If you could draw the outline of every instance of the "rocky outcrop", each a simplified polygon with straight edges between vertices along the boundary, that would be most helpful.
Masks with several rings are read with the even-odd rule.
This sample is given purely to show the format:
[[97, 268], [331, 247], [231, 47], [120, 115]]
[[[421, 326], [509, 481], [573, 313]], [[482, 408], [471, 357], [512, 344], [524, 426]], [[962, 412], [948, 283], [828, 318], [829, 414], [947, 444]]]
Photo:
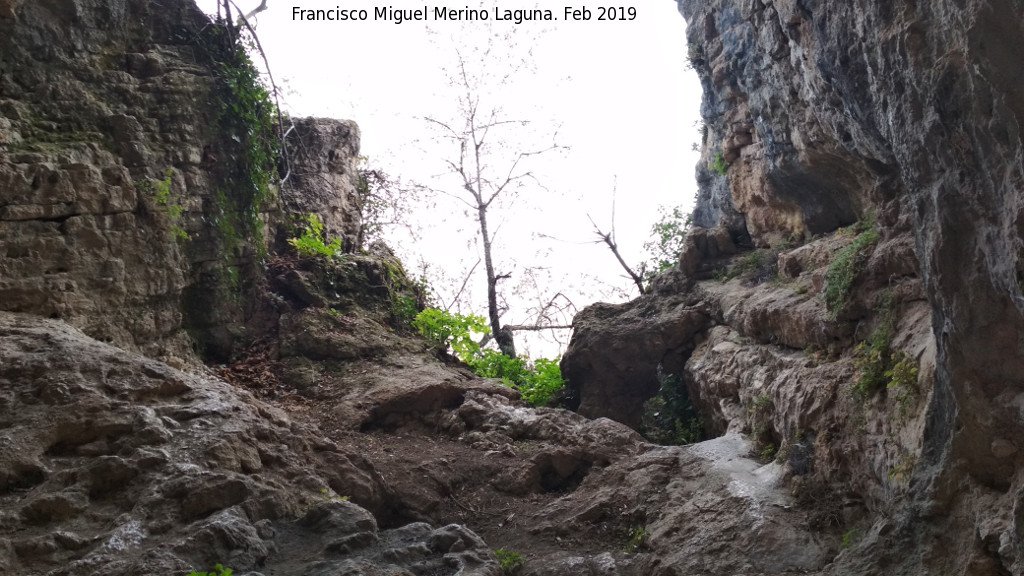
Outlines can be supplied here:
[[264, 569], [283, 574], [316, 574], [345, 569], [365, 574], [392, 573], [434, 574], [441, 569], [468, 575], [498, 576], [497, 562], [481, 539], [462, 526], [433, 527], [423, 524], [380, 527], [372, 511], [384, 518], [392, 493], [370, 461], [324, 437], [319, 430], [217, 379], [184, 373], [158, 362], [100, 343], [59, 321], [0, 312], [0, 508], [0, 570], [9, 574], [182, 574], [223, 564], [242, 574]]
[[359, 131], [352, 122], [314, 119], [298, 120], [290, 134], [291, 175], [276, 198], [267, 187], [277, 178], [260, 173], [226, 113], [232, 94], [224, 77], [225, 62], [235, 57], [191, 1], [121, 3], [96, 1], [73, 4], [29, 3], [10, 7], [17, 17], [0, 20], [0, 241], [0, 309], [64, 319], [96, 338], [153, 357], [191, 359], [196, 348], [204, 356], [227, 360], [257, 333], [273, 329], [258, 264], [267, 238], [279, 240], [296, 235], [289, 215], [321, 214], [329, 233], [354, 248], [359, 226], [355, 166]]
[[[697, 301], [708, 309], [714, 327], [695, 335], [685, 371], [688, 388], [711, 434], [744, 429], [764, 446], [788, 447], [793, 489], [805, 491], [817, 480], [840, 490], [842, 510], [833, 515], [853, 541], [849, 552], [838, 555], [830, 574], [908, 573], [1020, 574], [1020, 530], [1009, 517], [1020, 505], [1018, 438], [1023, 424], [1017, 409], [1024, 356], [1016, 340], [1024, 325], [1024, 296], [1021, 291], [1022, 118], [1024, 113], [1019, 70], [1009, 56], [1022, 48], [1021, 6], [1015, 3], [951, 2], [904, 4], [868, 0], [850, 3], [790, 1], [678, 1], [688, 25], [689, 58], [703, 85], [706, 141], [697, 176], [700, 188], [694, 221], [699, 227], [679, 266], [687, 276], [670, 298]], [[851, 401], [849, 392], [870, 368], [871, 340], [887, 325], [895, 347], [919, 363], [919, 396], [912, 400], [894, 388]], [[843, 238], [835, 229], [870, 219], [881, 237], [869, 250], [861, 244], [851, 290], [827, 310], [820, 292], [837, 287]], [[634, 325], [635, 310], [659, 307], [656, 295], [620, 309], [599, 328], [581, 321], [581, 342]], [[709, 231], [720, 226], [742, 250], [747, 239], [757, 250], [723, 262]], [[614, 397], [602, 375], [583, 373], [575, 384], [585, 406], [591, 380], [598, 397]], [[778, 280], [768, 284], [748, 271], [766, 252], [777, 259]], [[603, 363], [629, 371], [628, 358], [614, 358]], [[723, 284], [709, 277], [730, 278], [735, 269], [741, 278]], [[567, 365], [583, 365], [586, 359], [566, 357]], [[632, 383], [620, 380], [618, 390], [632, 389]]]
[[693, 337], [708, 326], [707, 310], [700, 308], [693, 299], [668, 297], [643, 299], [641, 305], [617, 305], [599, 304], [588, 307], [575, 316], [573, 338], [561, 364], [563, 376], [568, 382], [569, 407], [589, 417], [609, 417], [634, 427], [639, 426], [643, 412], [643, 404], [659, 390], [658, 373], [662, 369], [677, 374], [693, 347]]

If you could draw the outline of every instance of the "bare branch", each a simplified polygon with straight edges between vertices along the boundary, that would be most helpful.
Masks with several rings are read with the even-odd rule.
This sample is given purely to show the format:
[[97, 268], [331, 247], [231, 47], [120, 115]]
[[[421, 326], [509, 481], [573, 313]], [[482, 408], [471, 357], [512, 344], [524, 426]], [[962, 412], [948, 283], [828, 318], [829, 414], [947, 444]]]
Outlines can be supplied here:
[[642, 279], [640, 276], [631, 269], [621, 256], [611, 234], [602, 231], [588, 214], [587, 216], [594, 228], [596, 233], [600, 238], [610, 249], [622, 267], [629, 275], [636, 285], [641, 295], [646, 294]]
[[[465, 277], [458, 291], [455, 295], [452, 300], [452, 306], [460, 298], [475, 270], [482, 260], [478, 259], [477, 261], [470, 270]], [[445, 308], [446, 312], [450, 307], [450, 305]]]

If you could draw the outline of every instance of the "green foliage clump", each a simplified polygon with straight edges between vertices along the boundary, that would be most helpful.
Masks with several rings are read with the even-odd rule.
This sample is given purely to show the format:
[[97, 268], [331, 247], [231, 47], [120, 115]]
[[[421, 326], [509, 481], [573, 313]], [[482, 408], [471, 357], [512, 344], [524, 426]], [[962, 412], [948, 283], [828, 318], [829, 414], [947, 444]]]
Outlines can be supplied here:
[[692, 224], [692, 214], [684, 214], [681, 207], [674, 207], [670, 210], [664, 206], [659, 207], [660, 218], [651, 228], [651, 239], [644, 243], [644, 249], [651, 256], [641, 267], [641, 275], [647, 283], [655, 276], [674, 266], [678, 263], [685, 241], [686, 236]]
[[887, 381], [886, 372], [891, 366], [891, 343], [894, 333], [894, 324], [890, 315], [886, 315], [872, 332], [868, 339], [860, 343], [855, 349], [855, 357], [854, 364], [857, 370], [857, 377], [854, 384], [856, 392], [863, 398], [867, 398], [877, 391], [886, 387]]
[[830, 313], [830, 318], [834, 320], [845, 310], [853, 284], [862, 271], [879, 239], [879, 235], [870, 219], [867, 224], [862, 224], [856, 229], [860, 232], [851, 244], [839, 251], [834, 259], [827, 268], [825, 277], [826, 283], [824, 294], [826, 306]]
[[495, 555], [499, 562], [500, 567], [503, 573], [507, 576], [512, 576], [518, 573], [524, 563], [522, 555], [502, 548], [495, 551]]
[[710, 167], [716, 173], [720, 175], [725, 175], [730, 165], [725, 159], [723, 153], [719, 152], [715, 154], [715, 155]]
[[463, 315], [429, 307], [418, 315], [412, 324], [420, 333], [444, 351], [452, 350], [457, 357], [468, 364], [475, 374], [482, 377], [502, 379], [503, 383], [520, 391], [524, 400], [533, 406], [547, 406], [565, 386], [565, 381], [561, 376], [558, 359], [538, 359], [532, 362], [520, 357], [512, 358], [492, 349], [482, 349], [479, 343], [473, 339], [472, 333], [486, 334], [489, 330], [486, 320], [478, 315]]
[[216, 564], [213, 571], [205, 572], [199, 572], [193, 571], [187, 576], [232, 576], [233, 570], [228, 568], [224, 568], [221, 564]]
[[259, 234], [259, 211], [262, 203], [269, 195], [274, 177], [280, 144], [275, 128], [278, 115], [269, 91], [248, 53], [255, 46], [252, 39], [242, 34], [237, 40], [233, 48], [219, 64], [223, 88], [219, 99], [221, 128], [237, 145], [228, 178], [235, 188], [243, 191], [242, 203], [237, 206], [250, 232]]
[[859, 539], [860, 535], [860, 530], [853, 529], [843, 534], [842, 539], [841, 547], [845, 549], [849, 548]]
[[769, 411], [773, 404], [771, 397], [767, 392], [762, 392], [751, 400], [750, 408], [749, 410], [754, 413], [761, 413]]
[[303, 218], [302, 233], [299, 237], [288, 239], [288, 243], [294, 247], [300, 255], [306, 257], [323, 256], [332, 258], [342, 252], [341, 240], [336, 238], [327, 239], [324, 234], [323, 223], [316, 214], [310, 214]]
[[854, 383], [854, 390], [859, 397], [865, 399], [882, 389], [895, 390], [896, 398], [899, 404], [901, 416], [905, 416], [917, 392], [918, 366], [916, 361], [906, 353], [892, 349], [892, 340], [895, 334], [895, 327], [891, 303], [887, 299], [878, 310], [881, 316], [879, 323], [868, 338], [855, 348], [854, 365], [857, 370], [857, 377]]
[[678, 375], [664, 373], [659, 365], [657, 376], [660, 385], [658, 393], [644, 404], [640, 430], [643, 436], [652, 442], [665, 445], [682, 445], [695, 443], [703, 438], [703, 426], [681, 379]]
[[417, 329], [421, 335], [431, 341], [442, 350], [446, 352], [451, 348], [455, 355], [464, 360], [480, 354], [480, 345], [472, 338], [472, 333], [486, 334], [489, 330], [486, 320], [482, 317], [477, 315], [463, 315], [434, 308], [428, 308], [418, 314], [413, 322], [413, 327]]
[[900, 418], [906, 418], [918, 394], [918, 378], [919, 370], [917, 362], [910, 356], [904, 352], [900, 351], [891, 356], [893, 364], [891, 368], [884, 373], [889, 380], [886, 388], [893, 392], [899, 409]]
[[622, 551], [627, 554], [632, 554], [637, 552], [646, 547], [649, 536], [649, 532], [644, 527], [640, 527], [629, 530], [627, 534], [627, 541]]

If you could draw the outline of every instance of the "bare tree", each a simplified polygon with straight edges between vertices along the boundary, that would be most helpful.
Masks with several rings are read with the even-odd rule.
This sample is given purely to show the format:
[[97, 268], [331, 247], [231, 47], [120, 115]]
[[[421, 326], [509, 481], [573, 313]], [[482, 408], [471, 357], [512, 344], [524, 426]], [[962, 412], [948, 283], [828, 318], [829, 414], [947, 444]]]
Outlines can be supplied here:
[[487, 286], [488, 320], [492, 335], [502, 353], [510, 357], [516, 357], [513, 332], [518, 329], [527, 329], [522, 325], [501, 326], [502, 311], [499, 305], [499, 282], [511, 278], [511, 272], [500, 272], [495, 269], [494, 242], [503, 219], [493, 211], [502, 199], [515, 197], [528, 186], [544, 189], [528, 166], [531, 158], [559, 148], [553, 136], [551, 144], [528, 150], [517, 149], [505, 154], [496, 151], [505, 144], [508, 133], [529, 126], [529, 121], [506, 118], [500, 108], [487, 106], [476, 79], [467, 69], [467, 60], [462, 51], [456, 49], [457, 61], [452, 82], [458, 93], [458, 119], [446, 121], [431, 116], [424, 119], [439, 130], [443, 139], [452, 143], [457, 152], [444, 160], [447, 170], [456, 177], [456, 190], [436, 189], [439, 193], [452, 197], [467, 206], [475, 218], [482, 247]]

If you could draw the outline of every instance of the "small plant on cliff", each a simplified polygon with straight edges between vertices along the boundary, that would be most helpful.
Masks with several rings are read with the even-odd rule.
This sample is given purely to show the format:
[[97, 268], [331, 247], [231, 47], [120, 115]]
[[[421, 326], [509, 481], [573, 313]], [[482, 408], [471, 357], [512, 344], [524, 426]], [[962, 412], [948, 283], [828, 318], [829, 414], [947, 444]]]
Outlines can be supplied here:
[[867, 225], [859, 225], [857, 229], [861, 230], [852, 243], [838, 252], [835, 258], [828, 267], [825, 276], [826, 284], [824, 292], [825, 301], [831, 319], [836, 319], [846, 308], [852, 287], [854, 282], [863, 270], [879, 239], [879, 235], [870, 219]]
[[638, 552], [646, 547], [649, 536], [649, 532], [643, 527], [637, 527], [629, 530], [627, 534], [627, 541], [623, 548], [623, 552], [627, 554], [633, 554]]
[[503, 574], [507, 576], [512, 576], [518, 573], [524, 564], [524, 558], [519, 554], [502, 548], [495, 551], [495, 555], [498, 561]]
[[901, 350], [892, 356], [893, 366], [885, 374], [888, 379], [887, 389], [893, 391], [901, 419], [907, 417], [918, 393], [918, 378], [919, 370], [917, 362], [910, 356]]
[[688, 65], [689, 68], [695, 68], [704, 63], [706, 57], [704, 48], [700, 43], [690, 42], [688, 45], [687, 55]]
[[899, 409], [901, 417], [905, 417], [917, 393], [918, 366], [916, 361], [905, 352], [892, 349], [892, 341], [895, 334], [895, 322], [891, 297], [886, 293], [881, 304], [876, 310], [880, 318], [878, 324], [867, 339], [856, 347], [854, 363], [858, 373], [853, 387], [859, 397], [866, 399], [879, 390], [886, 389], [893, 390]]
[[879, 390], [885, 388], [888, 381], [885, 372], [891, 368], [891, 344], [894, 333], [894, 322], [890, 311], [886, 310], [882, 315], [880, 322], [872, 332], [868, 339], [858, 345], [855, 349], [855, 355], [854, 364], [857, 370], [857, 377], [854, 384], [855, 390], [860, 397], [866, 399]]
[[216, 564], [213, 571], [205, 572], [201, 572], [193, 571], [187, 576], [232, 576], [233, 570], [228, 568], [224, 568], [221, 564]]
[[337, 238], [325, 238], [323, 223], [316, 214], [309, 214], [303, 218], [302, 232], [299, 237], [288, 239], [288, 243], [294, 247], [300, 255], [305, 257], [324, 256], [332, 259], [342, 252], [341, 240]]
[[710, 166], [712, 170], [716, 173], [720, 175], [725, 175], [730, 165], [725, 159], [723, 153], [720, 152], [716, 153], [712, 162]]

